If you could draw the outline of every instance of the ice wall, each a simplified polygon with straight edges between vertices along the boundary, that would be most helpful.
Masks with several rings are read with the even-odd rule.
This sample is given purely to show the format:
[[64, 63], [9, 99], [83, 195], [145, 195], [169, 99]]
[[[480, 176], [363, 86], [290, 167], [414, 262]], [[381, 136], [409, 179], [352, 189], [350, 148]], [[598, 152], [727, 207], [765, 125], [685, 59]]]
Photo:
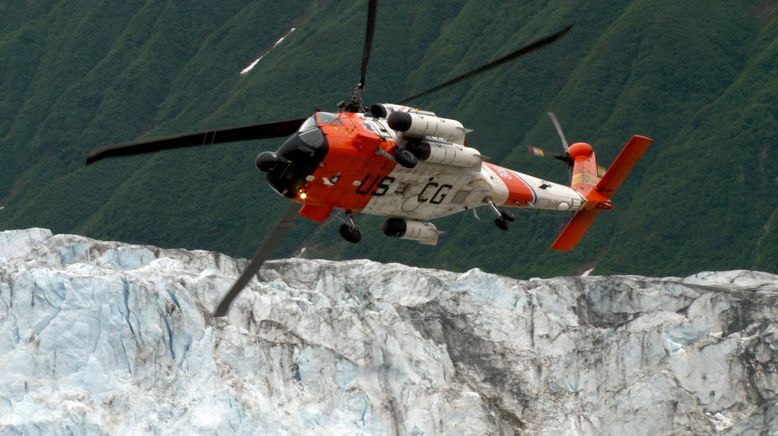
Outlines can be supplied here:
[[750, 271], [708, 272], [685, 278], [605, 277], [574, 277], [521, 281], [472, 270], [461, 274], [365, 261], [336, 262], [300, 259], [270, 262], [234, 305], [228, 319], [214, 319], [209, 313], [245, 264], [220, 253], [163, 249], [53, 234], [43, 228], [0, 232], [0, 434], [137, 434], [141, 433], [276, 434], [555, 434], [778, 433], [778, 276]]

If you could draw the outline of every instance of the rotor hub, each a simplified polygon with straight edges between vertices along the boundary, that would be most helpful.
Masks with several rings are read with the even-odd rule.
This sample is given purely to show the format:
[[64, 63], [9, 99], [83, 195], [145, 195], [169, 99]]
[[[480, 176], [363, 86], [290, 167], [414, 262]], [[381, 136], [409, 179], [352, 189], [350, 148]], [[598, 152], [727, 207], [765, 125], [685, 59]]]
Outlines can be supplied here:
[[593, 150], [590, 144], [582, 142], [572, 144], [568, 149], [567, 152], [573, 159], [582, 158], [588, 158], [593, 154]]

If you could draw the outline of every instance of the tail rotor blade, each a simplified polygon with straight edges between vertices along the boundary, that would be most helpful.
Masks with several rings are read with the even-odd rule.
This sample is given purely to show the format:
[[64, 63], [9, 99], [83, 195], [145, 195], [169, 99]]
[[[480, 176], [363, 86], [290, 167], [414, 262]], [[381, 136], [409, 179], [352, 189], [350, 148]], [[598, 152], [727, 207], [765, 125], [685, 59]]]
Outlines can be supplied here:
[[295, 119], [277, 122], [216, 130], [165, 137], [156, 140], [131, 142], [108, 146], [94, 151], [87, 156], [86, 165], [108, 157], [124, 156], [156, 152], [169, 149], [208, 145], [222, 143], [233, 142], [289, 136], [298, 129], [305, 119]]
[[546, 157], [546, 153], [544, 149], [538, 148], [539, 147], [528, 146], [528, 152], [533, 155], [539, 157]]
[[569, 147], [569, 144], [565, 136], [561, 126], [556, 116], [553, 112], [547, 112], [559, 136], [562, 143], [563, 148], [566, 152]]
[[559, 160], [564, 162], [570, 166], [572, 166], [573, 162], [571, 157], [566, 153], [551, 153], [541, 148], [532, 146], [528, 146], [528, 153], [536, 157], [547, 158], [551, 158]]
[[218, 305], [214, 313], [215, 317], [222, 317], [227, 315], [230, 305], [252, 278], [254, 278], [264, 262], [269, 259], [282, 238], [287, 232], [292, 225], [297, 214], [299, 204], [293, 203], [286, 211], [276, 226], [267, 237], [247, 266]]
[[[551, 157], [563, 161], [567, 166], [572, 178], [572, 172], [573, 160], [567, 152], [569, 146], [560, 124], [556, 116], [553, 112], [548, 112], [548, 114], [551, 119], [563, 145], [565, 152], [560, 154], [550, 154], [543, 149], [536, 147], [528, 146], [529, 153], [537, 157]], [[606, 168], [598, 164], [597, 169], [597, 177], [601, 177], [605, 174]]]
[[556, 158], [562, 160], [567, 166], [569, 176], [569, 180], [572, 181], [573, 171], [573, 160], [567, 152], [569, 144], [564, 134], [561, 124], [558, 120], [556, 116], [553, 112], [547, 112], [561, 141], [564, 150], [564, 154], [555, 156]]
[[536, 157], [547, 158], [553, 158], [564, 162], [568, 170], [569, 176], [572, 181], [572, 170], [574, 162], [572, 158], [567, 152], [563, 153], [549, 153], [543, 149], [536, 147], [532, 146], [528, 146], [528, 152]]

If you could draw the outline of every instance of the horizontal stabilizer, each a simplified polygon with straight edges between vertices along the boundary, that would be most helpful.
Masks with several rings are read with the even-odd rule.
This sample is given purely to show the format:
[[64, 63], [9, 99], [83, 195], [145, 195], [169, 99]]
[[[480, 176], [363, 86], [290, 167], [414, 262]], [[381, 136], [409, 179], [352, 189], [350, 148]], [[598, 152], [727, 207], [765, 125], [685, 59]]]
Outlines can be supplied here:
[[636, 163], [646, 151], [653, 140], [644, 136], [634, 135], [625, 146], [597, 184], [595, 190], [609, 198], [611, 197], [620, 186]]
[[577, 212], [558, 237], [552, 246], [552, 249], [562, 251], [569, 251], [574, 249], [596, 217], [601, 209], [590, 209]]
[[592, 174], [595, 163], [592, 155], [587, 157], [583, 152], [587, 151], [583, 146], [590, 147], [586, 144], [574, 144], [571, 149], [577, 146], [581, 146], [582, 153], [580, 158], [576, 158], [572, 188], [576, 188], [576, 174], [580, 180], [578, 190], [588, 199], [584, 209], [578, 211], [560, 234], [552, 246], [554, 250], [567, 251], [574, 249], [596, 217], [600, 210], [611, 209], [610, 199], [626, 178], [636, 163], [647, 150], [653, 139], [638, 135], [633, 135], [603, 176], [593, 187], [584, 183], [586, 176]]

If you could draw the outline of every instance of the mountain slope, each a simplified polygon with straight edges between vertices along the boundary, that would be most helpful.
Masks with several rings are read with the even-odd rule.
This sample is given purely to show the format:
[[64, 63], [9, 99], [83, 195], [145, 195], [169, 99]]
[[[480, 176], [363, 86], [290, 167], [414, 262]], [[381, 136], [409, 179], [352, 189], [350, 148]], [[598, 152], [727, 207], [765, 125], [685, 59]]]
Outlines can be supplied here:
[[[608, 164], [633, 132], [655, 137], [656, 142], [615, 198], [617, 209], [601, 217], [575, 253], [557, 254], [548, 248], [568, 217], [522, 215], [507, 237], [486, 221], [479, 223], [466, 214], [439, 221], [446, 233], [437, 249], [384, 238], [377, 218], [362, 218], [364, 242], [357, 247], [338, 240], [334, 223], [319, 227], [302, 221], [278, 253], [283, 256], [306, 246], [311, 254], [331, 258], [362, 257], [463, 270], [474, 266], [505, 274], [549, 276], [597, 267], [602, 273], [684, 274], [703, 269], [755, 268], [778, 272], [778, 212], [777, 120], [778, 21], [771, 2], [586, 2], [544, 1], [516, 2], [459, 0], [438, 5], [401, 2], [379, 5], [377, 34], [367, 81], [367, 101], [392, 101], [464, 71], [574, 22], [572, 33], [552, 47], [419, 102], [424, 107], [475, 129], [468, 142], [498, 162], [557, 181], [566, 178], [561, 166], [533, 159], [523, 151], [528, 144], [554, 149], [559, 144], [545, 112], [557, 112], [570, 139], [591, 141], [601, 162]], [[83, 169], [84, 154], [98, 145], [177, 132], [306, 116], [316, 107], [330, 110], [349, 94], [357, 75], [365, 13], [363, 2], [202, 2], [197, 5], [130, 1], [117, 8], [107, 1], [80, 7], [55, 1], [39, 2], [35, 9], [5, 5], [0, 51], [8, 66], [0, 75], [0, 195], [2, 228], [44, 226], [59, 231], [173, 247], [213, 249], [246, 256], [254, 251], [283, 205], [252, 165], [257, 151], [278, 146], [274, 140], [108, 161]], [[237, 74], [292, 27], [297, 29], [244, 78]]]

